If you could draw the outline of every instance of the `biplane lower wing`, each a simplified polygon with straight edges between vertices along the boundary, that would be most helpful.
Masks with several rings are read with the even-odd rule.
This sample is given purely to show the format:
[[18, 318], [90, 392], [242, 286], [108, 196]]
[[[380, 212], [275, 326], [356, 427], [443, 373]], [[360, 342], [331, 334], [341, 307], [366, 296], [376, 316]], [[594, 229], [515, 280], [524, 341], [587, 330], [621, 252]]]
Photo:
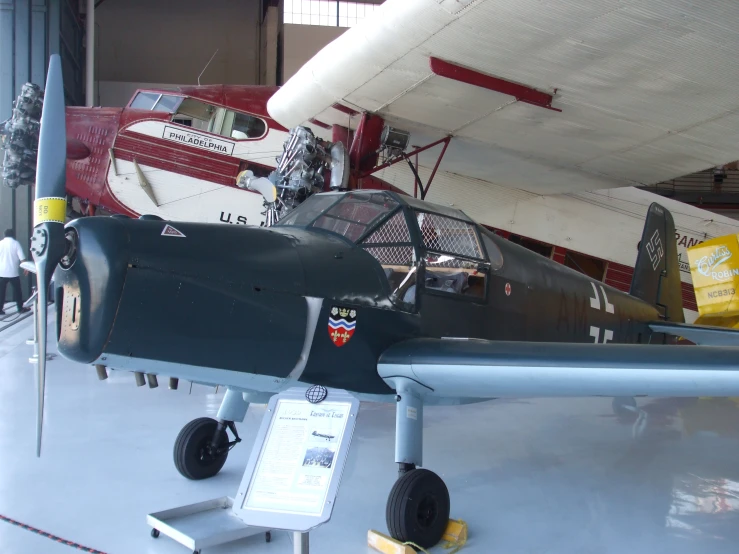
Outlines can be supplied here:
[[398, 389], [397, 379], [409, 379], [427, 396], [453, 398], [625, 396], [686, 397], [707, 396], [739, 396], [739, 347], [701, 346], [504, 342], [470, 339], [412, 339], [393, 346], [382, 355], [378, 364], [379, 375], [392, 387]]

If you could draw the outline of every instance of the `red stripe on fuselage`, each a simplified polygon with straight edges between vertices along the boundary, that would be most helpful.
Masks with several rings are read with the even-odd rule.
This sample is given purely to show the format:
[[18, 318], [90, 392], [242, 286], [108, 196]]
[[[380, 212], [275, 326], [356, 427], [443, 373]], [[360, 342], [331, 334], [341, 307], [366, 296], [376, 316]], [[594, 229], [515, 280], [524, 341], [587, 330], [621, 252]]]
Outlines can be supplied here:
[[213, 152], [200, 149], [164, 139], [129, 131], [123, 131], [116, 139], [114, 149], [116, 158], [132, 162], [134, 157], [139, 164], [223, 185], [234, 185], [241, 165], [241, 160]]

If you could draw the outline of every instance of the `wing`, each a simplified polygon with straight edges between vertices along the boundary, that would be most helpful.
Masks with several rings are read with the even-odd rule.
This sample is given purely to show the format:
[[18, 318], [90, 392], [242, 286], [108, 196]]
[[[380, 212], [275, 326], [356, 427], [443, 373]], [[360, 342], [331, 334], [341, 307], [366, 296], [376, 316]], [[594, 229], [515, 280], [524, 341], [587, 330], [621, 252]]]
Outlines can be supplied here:
[[379, 375], [392, 387], [397, 390], [398, 379], [410, 379], [425, 388], [427, 395], [445, 398], [551, 397], [610, 396], [655, 396], [660, 397], [739, 396], [739, 348], [699, 346], [502, 342], [479, 340], [435, 339], [412, 339], [393, 346], [381, 356], [378, 366]]
[[739, 3], [711, 1], [696, 3], [653, 2], [649, 0], [542, 2], [538, 0], [388, 0], [375, 14], [339, 37], [301, 68], [268, 102], [269, 114], [288, 128], [311, 120], [346, 125], [358, 120], [350, 111], [378, 113], [392, 125], [411, 131], [413, 144], [421, 145], [448, 134], [456, 136], [443, 160], [445, 171], [535, 193], [547, 194], [655, 183], [735, 160], [739, 129], [739, 98], [733, 86], [739, 79], [739, 65], [735, 60], [739, 37], [733, 27], [739, 20]]
[[718, 327], [679, 323], [658, 322], [648, 325], [655, 333], [664, 333], [684, 338], [698, 345], [739, 347], [739, 330]]

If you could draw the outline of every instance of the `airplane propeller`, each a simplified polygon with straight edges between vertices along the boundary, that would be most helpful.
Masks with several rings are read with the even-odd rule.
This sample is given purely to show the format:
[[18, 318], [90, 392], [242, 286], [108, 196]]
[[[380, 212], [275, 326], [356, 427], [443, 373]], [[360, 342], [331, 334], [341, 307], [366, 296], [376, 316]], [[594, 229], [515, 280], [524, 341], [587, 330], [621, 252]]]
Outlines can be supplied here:
[[31, 249], [36, 268], [38, 301], [37, 333], [39, 344], [37, 391], [37, 456], [40, 456], [43, 422], [47, 345], [47, 294], [54, 271], [67, 252], [64, 225], [66, 210], [66, 135], [65, 106], [61, 63], [59, 55], [51, 55], [46, 84], [45, 96], [41, 119], [37, 165], [34, 211], [34, 228]]

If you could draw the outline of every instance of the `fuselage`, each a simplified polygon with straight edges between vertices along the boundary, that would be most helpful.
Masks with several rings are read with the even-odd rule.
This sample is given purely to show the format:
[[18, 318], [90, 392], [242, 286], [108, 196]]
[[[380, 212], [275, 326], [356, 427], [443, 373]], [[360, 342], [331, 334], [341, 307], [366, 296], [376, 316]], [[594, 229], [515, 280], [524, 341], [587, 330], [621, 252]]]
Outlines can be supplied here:
[[[213, 86], [180, 87], [176, 90], [138, 91], [125, 108], [93, 108], [67, 107], [66, 114], [68, 142], [78, 141], [87, 147], [86, 155], [71, 155], [67, 165], [67, 191], [84, 215], [99, 211], [136, 217], [143, 214], [152, 214], [175, 220], [260, 225], [261, 197], [236, 187], [237, 174], [248, 168], [258, 175], [269, 173], [287, 135], [287, 130], [268, 116], [265, 104], [277, 88], [265, 86]], [[142, 189], [140, 176], [144, 176], [154, 193], [153, 198]]]
[[[430, 251], [426, 240], [414, 243], [413, 287], [404, 289], [402, 301], [394, 294], [390, 266], [378, 260], [376, 248], [315, 226], [280, 225], [269, 228], [171, 222], [155, 219], [107, 218], [80, 218], [67, 225], [77, 234], [76, 260], [56, 273], [60, 353], [77, 361], [219, 383], [251, 390], [275, 390], [294, 380], [372, 394], [387, 394], [392, 391], [377, 374], [377, 360], [388, 347], [406, 339], [422, 337], [479, 338], [493, 340], [617, 343], [650, 342], [653, 338], [644, 323], [660, 319], [654, 307], [498, 237], [481, 226], [472, 224], [483, 253], [476, 263], [465, 259], [467, 289], [451, 290], [460, 273], [438, 264], [445, 256]], [[410, 236], [419, 237], [418, 207], [403, 206], [394, 212], [411, 226]]]

